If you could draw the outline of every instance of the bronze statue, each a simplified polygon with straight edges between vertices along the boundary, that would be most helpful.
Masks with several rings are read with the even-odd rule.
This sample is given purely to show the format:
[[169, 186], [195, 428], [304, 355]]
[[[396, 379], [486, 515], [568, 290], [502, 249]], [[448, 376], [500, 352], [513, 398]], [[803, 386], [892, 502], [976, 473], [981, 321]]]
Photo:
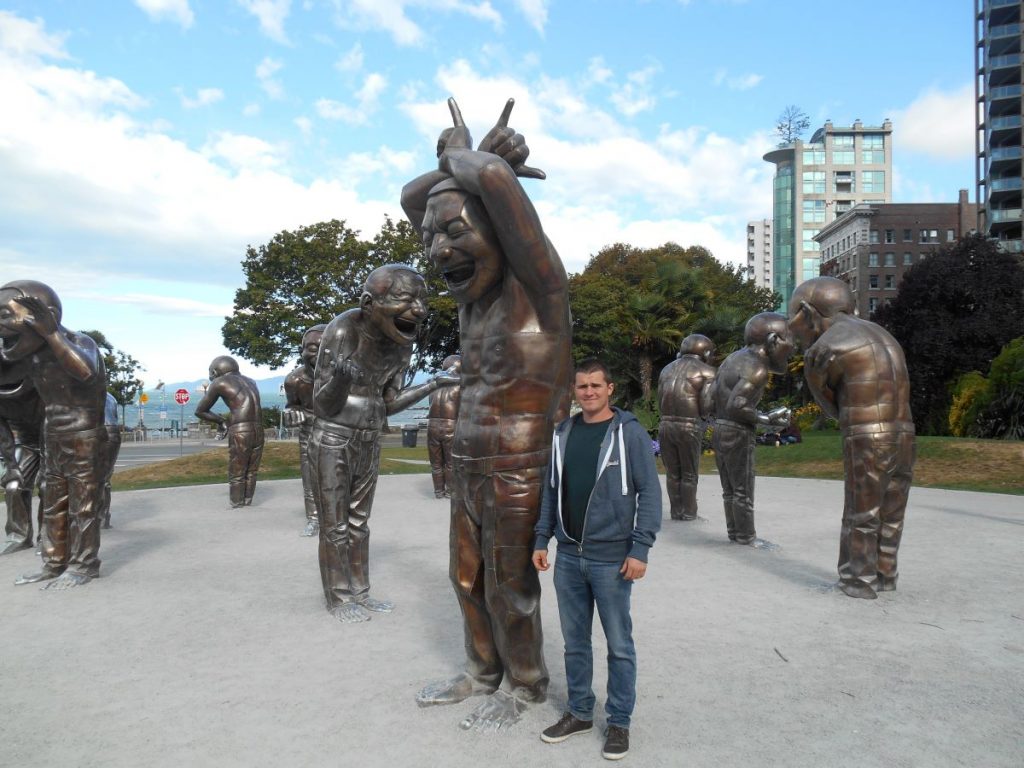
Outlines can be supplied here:
[[0, 397], [10, 398], [24, 394], [23, 386], [33, 386], [44, 407], [44, 527], [42, 545], [43, 570], [17, 578], [16, 585], [51, 580], [46, 589], [65, 589], [83, 585], [99, 575], [100, 522], [97, 515], [101, 495], [103, 454], [108, 436], [103, 426], [106, 391], [103, 360], [94, 341], [86, 335], [72, 332], [61, 325], [62, 305], [52, 288], [32, 280], [18, 280], [0, 287], [0, 374], [6, 380], [22, 380], [22, 386], [0, 391]]
[[315, 417], [307, 452], [312, 466], [317, 507], [320, 517], [319, 559], [323, 588], [329, 612], [343, 623], [369, 621], [371, 612], [391, 612], [393, 603], [369, 597], [369, 518], [379, 470], [379, 436], [388, 415], [404, 410], [440, 386], [455, 383], [455, 378], [441, 374], [420, 385], [402, 388], [404, 377], [410, 362], [412, 349], [427, 313], [427, 288], [421, 275], [408, 265], [392, 264], [377, 268], [367, 277], [359, 306], [335, 317], [324, 330], [315, 370], [313, 402]]
[[303, 334], [300, 358], [303, 363], [286, 376], [284, 383], [286, 405], [283, 414], [284, 424], [289, 427], [299, 426], [299, 443], [300, 463], [306, 520], [306, 525], [301, 535], [310, 537], [318, 535], [319, 525], [312, 476], [313, 470], [308, 457], [308, 442], [313, 423], [313, 386], [316, 361], [326, 324], [320, 324], [309, 328]]
[[659, 439], [662, 460], [666, 471], [666, 481], [672, 519], [688, 521], [697, 519], [697, 489], [702, 442], [706, 419], [709, 415], [711, 384], [717, 371], [710, 363], [715, 351], [715, 345], [707, 336], [692, 333], [682, 341], [677, 359], [665, 367], [660, 374], [658, 386], [660, 416]]
[[108, 392], [106, 396], [105, 405], [104, 424], [108, 439], [103, 452], [103, 484], [101, 490], [101, 499], [98, 515], [104, 529], [111, 528], [110, 518], [111, 488], [111, 481], [114, 471], [121, 444], [121, 436], [118, 415], [118, 404], [114, 397]]
[[[252, 502], [265, 441], [260, 396], [256, 382], [240, 374], [237, 362], [231, 356], [219, 356], [211, 362], [209, 370], [210, 385], [195, 410], [195, 417], [216, 424], [219, 433], [226, 433], [229, 452], [228, 474], [229, 484], [229, 498], [232, 507], [248, 506]], [[230, 411], [227, 415], [213, 413], [210, 409], [221, 398]]]
[[839, 421], [843, 442], [845, 477], [845, 498], [839, 552], [839, 588], [848, 596], [875, 599], [878, 592], [897, 589], [897, 558], [915, 459], [915, 431], [909, 404], [910, 383], [902, 347], [881, 325], [854, 316], [855, 299], [844, 281], [823, 276], [802, 283], [794, 292], [789, 303], [790, 329], [805, 351], [804, 368], [807, 385], [824, 412]]
[[[530, 152], [522, 136], [506, 125], [514, 102], [510, 99], [498, 121], [475, 151], [456, 102], [448, 99], [454, 127], [445, 131], [438, 142], [439, 168], [405, 185], [402, 206], [413, 225], [422, 232], [429, 256], [458, 304], [462, 358], [461, 399], [453, 446], [454, 488], [452, 492], [450, 575], [464, 618], [467, 664], [465, 673], [424, 687], [416, 697], [421, 706], [454, 703], [475, 695], [489, 696], [461, 725], [489, 731], [515, 722], [526, 703], [545, 700], [549, 677], [543, 656], [538, 575], [531, 562], [533, 535], [554, 424], [567, 414], [572, 372], [570, 355], [571, 329], [566, 273], [556, 251], [546, 237], [536, 211], [517, 177], [544, 178], [543, 172], [524, 165]], [[504, 678], [512, 692], [498, 690]]]
[[768, 382], [769, 373], [784, 373], [793, 348], [787, 329], [786, 318], [780, 314], [767, 312], [752, 316], [745, 326], [744, 339], [746, 346], [730, 354], [720, 366], [710, 392], [711, 407], [716, 416], [713, 438], [713, 447], [722, 486], [728, 537], [730, 541], [760, 548], [775, 548], [770, 543], [756, 537], [754, 521], [754, 439], [757, 425], [787, 425], [790, 417], [789, 409], [779, 408], [764, 414], [756, 409]]
[[0, 456], [6, 469], [0, 481], [4, 487], [7, 515], [5, 531], [6, 539], [0, 549], [0, 556], [33, 546], [33, 527], [32, 504], [33, 491], [41, 477], [44, 406], [31, 382], [15, 380], [0, 382], [0, 390], [20, 393], [8, 397], [0, 393]]
[[[452, 461], [452, 447], [460, 398], [460, 387], [456, 385], [440, 389], [431, 394], [429, 403], [427, 441], [435, 498], [451, 497], [451, 490], [454, 485]], [[461, 367], [461, 358], [457, 355], [451, 355], [444, 360], [442, 368], [456, 375], [460, 375]]]

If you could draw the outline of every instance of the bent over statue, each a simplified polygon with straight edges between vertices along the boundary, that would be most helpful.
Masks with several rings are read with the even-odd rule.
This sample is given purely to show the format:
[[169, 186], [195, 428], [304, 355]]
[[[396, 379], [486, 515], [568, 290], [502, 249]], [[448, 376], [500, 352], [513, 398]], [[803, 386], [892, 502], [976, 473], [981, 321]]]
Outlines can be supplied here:
[[[450, 575], [463, 615], [467, 661], [465, 673], [422, 688], [416, 699], [422, 706], [455, 703], [477, 694], [489, 696], [461, 725], [487, 731], [516, 722], [526, 702], [544, 701], [549, 678], [543, 655], [538, 576], [531, 563], [533, 536], [554, 424], [566, 414], [572, 374], [570, 355], [571, 327], [565, 270], [518, 178], [544, 178], [543, 172], [525, 165], [529, 151], [522, 136], [507, 126], [513, 103], [510, 98], [499, 120], [475, 151], [456, 102], [448, 99], [454, 127], [443, 132], [438, 144], [439, 168], [416, 179], [403, 188], [402, 203], [410, 222], [422, 232], [428, 254], [458, 304], [462, 361], [461, 398], [453, 445], [454, 486], [452, 493]], [[504, 679], [509, 691], [498, 690]]]

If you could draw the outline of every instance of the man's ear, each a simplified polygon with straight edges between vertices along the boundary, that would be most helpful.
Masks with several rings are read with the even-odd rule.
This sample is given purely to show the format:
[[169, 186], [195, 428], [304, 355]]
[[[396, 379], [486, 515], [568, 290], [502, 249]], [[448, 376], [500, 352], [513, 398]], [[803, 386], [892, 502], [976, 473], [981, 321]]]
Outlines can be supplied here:
[[359, 307], [363, 310], [367, 310], [369, 306], [373, 303], [373, 297], [371, 293], [367, 291], [365, 291], [361, 294]]
[[770, 332], [767, 337], [765, 344], [766, 350], [771, 351], [779, 344], [781, 336], [776, 332]]

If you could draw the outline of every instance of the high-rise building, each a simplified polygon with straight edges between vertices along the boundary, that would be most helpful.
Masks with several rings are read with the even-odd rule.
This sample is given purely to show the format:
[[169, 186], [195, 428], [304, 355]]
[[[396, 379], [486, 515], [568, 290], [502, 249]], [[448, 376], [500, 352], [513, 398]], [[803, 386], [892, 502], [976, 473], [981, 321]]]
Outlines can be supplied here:
[[748, 280], [760, 287], [773, 289], [772, 272], [772, 222], [769, 218], [756, 221], [748, 222], [747, 227], [747, 268]]
[[977, 206], [968, 202], [967, 190], [960, 190], [958, 203], [908, 203], [873, 205], [860, 204], [823, 228], [816, 237], [821, 246], [821, 274], [844, 280], [852, 289], [860, 316], [869, 318], [876, 309], [896, 297], [904, 273], [939, 248], [954, 242], [975, 229]]
[[997, 240], [1005, 251], [1022, 253], [1022, 106], [1024, 35], [1024, 3], [1019, 0], [976, 0], [976, 180], [979, 205], [978, 230]]
[[848, 127], [836, 127], [829, 121], [814, 133], [809, 142], [799, 140], [782, 145], [765, 155], [763, 159], [776, 165], [773, 194], [773, 287], [782, 297], [784, 308], [795, 287], [804, 281], [820, 274], [820, 245], [813, 239], [823, 227], [859, 203], [883, 204], [892, 201], [892, 124], [887, 118], [879, 127], [864, 126], [859, 119]]

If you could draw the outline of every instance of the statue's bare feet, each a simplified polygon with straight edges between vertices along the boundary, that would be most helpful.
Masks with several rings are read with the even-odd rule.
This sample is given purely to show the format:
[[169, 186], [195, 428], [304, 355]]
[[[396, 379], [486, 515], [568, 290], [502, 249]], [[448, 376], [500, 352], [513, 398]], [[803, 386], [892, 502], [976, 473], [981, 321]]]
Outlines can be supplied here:
[[39, 572], [30, 574], [23, 574], [15, 579], [15, 585], [22, 585], [36, 583], [57, 578], [60, 574], [50, 572], [50, 571], [43, 570]]
[[389, 613], [393, 611], [395, 606], [394, 602], [379, 600], [368, 596], [359, 602], [359, 605], [369, 611], [381, 613]]
[[526, 702], [505, 691], [498, 690], [485, 699], [471, 714], [459, 724], [462, 729], [475, 731], [479, 733], [493, 733], [510, 727], [518, 722], [526, 708]]
[[304, 529], [300, 535], [306, 537], [311, 537], [318, 536], [319, 532], [319, 524], [317, 519], [308, 519]]
[[65, 590], [84, 585], [91, 581], [93, 577], [82, 574], [69, 572], [66, 572], [61, 575], [42, 587], [43, 590]]
[[775, 551], [781, 548], [780, 546], [769, 541], [759, 538], [754, 538], [752, 541], [744, 542], [746, 546], [749, 546], [753, 548], [768, 551]]
[[850, 597], [865, 599], [877, 599], [877, 593], [870, 585], [858, 582], [848, 582], [840, 581], [837, 585], [838, 589]]
[[419, 691], [416, 697], [417, 704], [422, 707], [437, 705], [455, 704], [475, 695], [489, 695], [495, 691], [495, 687], [483, 685], [465, 672], [452, 678], [433, 682], [427, 685]]
[[344, 603], [331, 609], [329, 613], [342, 623], [356, 623], [368, 621], [372, 618], [367, 611], [360, 605], [356, 603]]
[[23, 550], [32, 546], [31, 542], [27, 543], [19, 540], [9, 540], [5, 542], [0, 550], [0, 556]]

